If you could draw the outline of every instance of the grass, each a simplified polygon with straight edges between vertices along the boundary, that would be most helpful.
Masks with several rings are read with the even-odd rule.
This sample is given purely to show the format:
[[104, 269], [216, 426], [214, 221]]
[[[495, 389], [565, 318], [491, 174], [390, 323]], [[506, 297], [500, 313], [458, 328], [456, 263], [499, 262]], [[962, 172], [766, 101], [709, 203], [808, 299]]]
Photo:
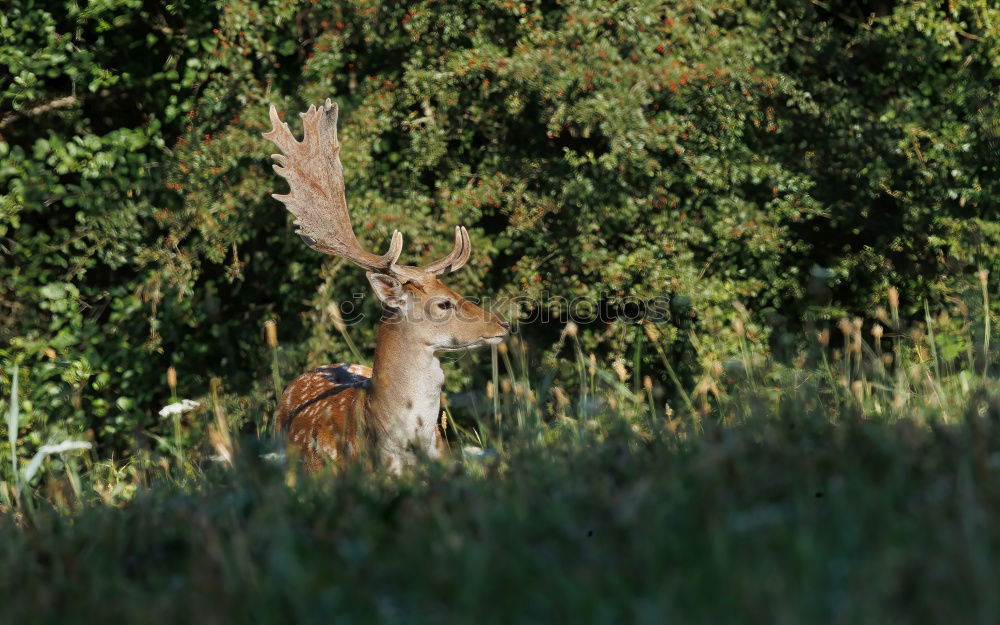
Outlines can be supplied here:
[[[736, 323], [740, 355], [724, 363], [706, 360], [703, 373], [689, 389], [672, 372], [662, 336], [652, 327], [637, 335], [664, 356], [676, 402], [659, 404], [633, 361], [604, 368], [583, 353], [572, 325], [563, 336], [575, 365], [570, 382], [545, 374], [520, 342], [494, 354], [491, 389], [471, 422], [450, 414], [451, 460], [424, 464], [400, 478], [350, 469], [309, 478], [279, 459], [264, 420], [270, 398], [226, 398], [215, 382], [196, 418], [205, 417], [207, 436], [184, 442], [184, 458], [140, 452], [124, 463], [67, 454], [19, 492], [11, 481], [0, 487], [0, 589], [5, 623], [123, 621], [145, 622], [656, 623], [1000, 623], [1000, 385], [986, 317], [933, 315], [906, 329], [892, 305], [876, 327], [845, 319], [837, 330], [819, 330], [789, 363], [762, 354], [745, 339], [750, 315]], [[497, 455], [465, 459], [459, 449], [472, 444], [496, 449]], [[256, 415], [241, 435], [229, 430], [249, 412]]]

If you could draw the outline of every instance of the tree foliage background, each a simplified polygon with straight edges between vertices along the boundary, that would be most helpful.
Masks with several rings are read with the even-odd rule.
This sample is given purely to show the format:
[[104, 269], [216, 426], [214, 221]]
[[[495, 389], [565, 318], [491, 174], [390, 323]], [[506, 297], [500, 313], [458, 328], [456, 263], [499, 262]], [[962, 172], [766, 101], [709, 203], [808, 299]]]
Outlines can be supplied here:
[[[89, 430], [108, 453], [132, 446], [138, 432], [160, 428], [156, 411], [170, 394], [163, 381], [168, 365], [178, 368], [182, 396], [203, 394], [212, 375], [238, 393], [263, 383], [268, 366], [260, 324], [275, 317], [290, 368], [345, 358], [347, 348], [330, 328], [328, 305], [366, 291], [363, 275], [301, 246], [281, 205], [268, 196], [283, 185], [269, 167], [266, 106], [273, 101], [295, 128], [294, 113], [329, 96], [341, 104], [342, 155], [355, 225], [367, 246], [382, 248], [394, 228], [405, 233], [409, 262], [441, 254], [455, 224], [469, 225], [475, 247], [470, 267], [450, 280], [464, 294], [544, 298], [544, 293], [614, 306], [615, 297], [671, 297], [671, 321], [663, 326], [683, 374], [731, 350], [734, 302], [749, 308], [761, 324], [749, 335], [759, 349], [780, 352], [785, 333], [847, 314], [871, 315], [890, 284], [903, 292], [904, 313], [920, 315], [924, 298], [940, 306], [956, 301], [975, 271], [987, 268], [992, 292], [1000, 274], [1000, 195], [999, 9], [985, 0], [935, 2], [653, 1], [482, 2], [268, 1], [10, 0], [0, 15], [0, 375], [5, 398], [12, 363], [22, 366], [24, 441]], [[655, 371], [657, 355], [643, 348], [641, 327], [618, 322], [583, 327], [584, 344], [605, 359], [635, 353]], [[527, 324], [523, 329], [537, 348], [557, 356], [558, 324]], [[451, 388], [472, 384], [477, 360], [454, 367]], [[371, 348], [372, 322], [350, 330]]]

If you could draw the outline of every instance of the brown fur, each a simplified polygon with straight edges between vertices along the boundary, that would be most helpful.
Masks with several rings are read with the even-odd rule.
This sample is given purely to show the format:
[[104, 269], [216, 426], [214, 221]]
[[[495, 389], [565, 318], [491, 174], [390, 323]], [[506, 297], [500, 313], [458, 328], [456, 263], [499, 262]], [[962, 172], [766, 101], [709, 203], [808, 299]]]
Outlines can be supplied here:
[[327, 460], [354, 460], [362, 454], [369, 436], [362, 422], [367, 393], [370, 386], [372, 371], [368, 366], [343, 363], [319, 367], [301, 375], [288, 385], [282, 394], [277, 420], [280, 427], [286, 430], [289, 443], [296, 449], [306, 469], [310, 471], [319, 470]]

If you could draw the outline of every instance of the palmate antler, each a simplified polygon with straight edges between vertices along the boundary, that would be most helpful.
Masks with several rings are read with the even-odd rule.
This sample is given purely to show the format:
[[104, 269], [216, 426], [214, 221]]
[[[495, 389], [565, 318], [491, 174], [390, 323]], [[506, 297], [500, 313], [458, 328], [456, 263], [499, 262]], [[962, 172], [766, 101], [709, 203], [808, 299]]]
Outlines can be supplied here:
[[417, 273], [439, 275], [456, 271], [466, 263], [471, 253], [471, 243], [465, 227], [456, 227], [454, 248], [447, 256], [421, 267], [415, 267], [396, 264], [402, 249], [402, 234], [394, 230], [388, 251], [380, 256], [370, 253], [362, 247], [353, 230], [346, 201], [339, 143], [337, 133], [338, 107], [328, 99], [321, 108], [313, 106], [300, 115], [303, 121], [304, 134], [301, 142], [296, 140], [286, 123], [281, 122], [274, 104], [270, 108], [270, 119], [274, 128], [261, 136], [276, 144], [282, 153], [272, 155], [275, 161], [274, 170], [288, 181], [291, 189], [287, 195], [273, 194], [293, 215], [298, 226], [297, 232], [310, 247], [319, 251], [343, 258], [369, 271], [396, 275], [400, 277], [415, 277]]

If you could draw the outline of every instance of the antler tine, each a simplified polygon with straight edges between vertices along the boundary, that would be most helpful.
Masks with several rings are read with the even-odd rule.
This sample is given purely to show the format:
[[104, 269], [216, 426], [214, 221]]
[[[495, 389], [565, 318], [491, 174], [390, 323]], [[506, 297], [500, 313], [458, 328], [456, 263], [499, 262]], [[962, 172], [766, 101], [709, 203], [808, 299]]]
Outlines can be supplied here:
[[287, 180], [290, 187], [288, 195], [273, 194], [293, 215], [298, 228], [297, 232], [310, 247], [325, 253], [341, 257], [369, 271], [391, 273], [402, 250], [402, 234], [395, 230], [387, 253], [381, 256], [373, 254], [362, 248], [353, 230], [346, 201], [339, 143], [337, 132], [338, 106], [328, 98], [322, 107], [310, 106], [306, 112], [300, 114], [303, 125], [303, 141], [297, 141], [286, 123], [282, 122], [274, 105], [270, 106], [269, 115], [273, 128], [261, 135], [275, 144], [283, 153], [273, 155], [275, 172]]
[[[263, 133], [262, 136], [276, 144], [283, 152], [287, 153], [293, 151], [297, 143], [291, 133], [287, 124], [281, 121], [277, 110], [274, 104], [271, 104], [269, 108], [269, 117], [272, 124], [272, 130], [267, 133]], [[271, 155], [275, 157], [281, 155]]]
[[456, 226], [455, 231], [455, 239], [452, 251], [446, 256], [438, 260], [421, 267], [421, 271], [436, 275], [447, 274], [458, 270], [466, 263], [471, 253], [471, 242], [467, 231], [464, 226]]

